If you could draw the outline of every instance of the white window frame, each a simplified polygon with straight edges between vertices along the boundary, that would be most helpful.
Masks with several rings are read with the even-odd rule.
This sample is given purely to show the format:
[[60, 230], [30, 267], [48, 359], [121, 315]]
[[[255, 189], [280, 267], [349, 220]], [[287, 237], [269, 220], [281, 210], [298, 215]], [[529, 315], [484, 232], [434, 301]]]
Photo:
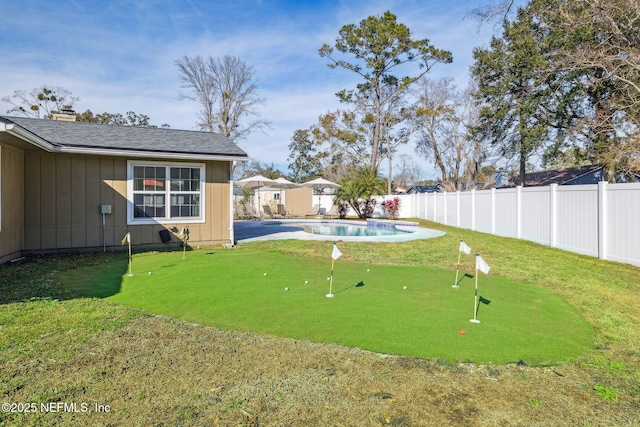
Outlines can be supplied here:
[[[206, 219], [205, 204], [206, 184], [206, 168], [204, 163], [162, 162], [158, 161], [129, 160], [127, 163], [127, 225], [133, 225], [166, 223], [175, 224], [184, 224], [205, 223]], [[166, 171], [165, 183], [166, 181], [165, 189], [163, 193], [165, 197], [165, 217], [134, 218], [134, 175], [133, 171], [135, 166], [146, 167], [165, 167]], [[170, 167], [191, 168], [200, 168], [200, 187], [199, 191], [200, 203], [200, 215], [196, 217], [171, 217], [171, 194], [176, 192], [171, 192], [171, 180]]]

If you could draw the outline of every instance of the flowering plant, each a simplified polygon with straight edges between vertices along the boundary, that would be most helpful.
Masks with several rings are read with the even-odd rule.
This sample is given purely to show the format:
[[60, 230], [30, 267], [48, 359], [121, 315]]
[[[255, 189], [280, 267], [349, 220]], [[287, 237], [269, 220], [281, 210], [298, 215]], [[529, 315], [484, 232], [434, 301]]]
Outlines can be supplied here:
[[344, 219], [345, 218], [350, 206], [348, 203], [344, 202], [340, 202], [337, 206], [338, 206], [337, 211], [340, 219]]
[[397, 196], [395, 198], [391, 200], [387, 200], [382, 203], [382, 208], [384, 212], [388, 214], [390, 219], [395, 219], [400, 207], [400, 200]]

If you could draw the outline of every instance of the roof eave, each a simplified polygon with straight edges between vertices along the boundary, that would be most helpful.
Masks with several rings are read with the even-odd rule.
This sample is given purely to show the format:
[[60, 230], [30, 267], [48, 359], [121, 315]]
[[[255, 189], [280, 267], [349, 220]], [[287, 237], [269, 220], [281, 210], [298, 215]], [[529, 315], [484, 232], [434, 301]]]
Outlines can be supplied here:
[[154, 151], [132, 150], [89, 148], [85, 148], [63, 146], [57, 147], [52, 151], [63, 153], [72, 154], [98, 155], [124, 157], [159, 158], [186, 160], [206, 160], [229, 161], [248, 161], [248, 155], [209, 154], [166, 152]]
[[565, 185], [569, 183], [585, 176], [593, 173], [603, 168], [599, 165], [593, 165], [593, 168], [591, 168], [588, 171], [574, 177], [566, 180], [560, 183], [560, 185]]
[[17, 126], [14, 124], [4, 124], [2, 129], [9, 134], [22, 140], [28, 143], [36, 146], [48, 152], [53, 152], [56, 148], [56, 146], [19, 126]]

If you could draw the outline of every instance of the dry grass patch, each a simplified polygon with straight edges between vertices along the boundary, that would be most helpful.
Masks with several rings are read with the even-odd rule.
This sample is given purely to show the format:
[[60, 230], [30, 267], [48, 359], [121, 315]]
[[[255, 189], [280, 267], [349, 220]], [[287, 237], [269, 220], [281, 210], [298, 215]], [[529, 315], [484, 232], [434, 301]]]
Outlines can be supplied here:
[[58, 361], [32, 354], [28, 367], [16, 361], [2, 364], [3, 376], [10, 372], [25, 379], [22, 385], [5, 393], [5, 399], [27, 402], [44, 395], [51, 399], [109, 405], [109, 413], [3, 414], [8, 425], [168, 425], [396, 425], [401, 426], [436, 425], [636, 425], [640, 418], [634, 403], [623, 398], [608, 403], [590, 388], [595, 378], [578, 366], [535, 368], [514, 365], [491, 367], [468, 364], [452, 364], [401, 357], [393, 357], [337, 346], [205, 327], [156, 316], [137, 318], [119, 330], [99, 332], [75, 351], [74, 360]]
[[[455, 268], [455, 257], [448, 250], [462, 238], [487, 260], [493, 259], [492, 272], [512, 280], [527, 282], [553, 291], [578, 308], [595, 328], [597, 349], [582, 360], [562, 366], [543, 368], [516, 365], [486, 366], [382, 355], [340, 346], [206, 327], [147, 314], [96, 299], [74, 299], [55, 282], [55, 275], [62, 270], [115, 260], [122, 254], [79, 255], [32, 258], [26, 262], [0, 266], [0, 387], [3, 402], [69, 402], [108, 405], [109, 412], [75, 413], [0, 413], [0, 425], [14, 426], [217, 425], [223, 426], [374, 425], [418, 426], [429, 425], [511, 425], [640, 426], [640, 272], [635, 268], [545, 248], [537, 245], [429, 224], [448, 232], [446, 237], [422, 242], [363, 246], [344, 244], [343, 254], [357, 261]], [[314, 257], [328, 253], [326, 244], [306, 242], [262, 243], [236, 250], [271, 250]]]

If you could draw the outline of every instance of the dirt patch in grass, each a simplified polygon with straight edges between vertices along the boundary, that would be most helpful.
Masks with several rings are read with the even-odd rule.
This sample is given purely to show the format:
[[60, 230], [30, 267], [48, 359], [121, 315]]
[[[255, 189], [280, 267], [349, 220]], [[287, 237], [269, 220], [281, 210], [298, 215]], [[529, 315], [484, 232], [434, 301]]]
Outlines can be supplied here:
[[[162, 316], [144, 316], [131, 320], [124, 328], [92, 334], [86, 342], [74, 344], [72, 360], [60, 361], [35, 355], [0, 363], [4, 385], [2, 401], [7, 402], [39, 402], [56, 401], [76, 404], [78, 412], [2, 413], [0, 420], [7, 425], [85, 425], [104, 426], [127, 425], [210, 425], [233, 426], [381, 425], [404, 426], [444, 425], [639, 425], [640, 417], [637, 399], [620, 398], [610, 403], [592, 389], [602, 379], [577, 365], [541, 368], [522, 366], [482, 366], [470, 364], [447, 364], [442, 362], [383, 355], [334, 345], [222, 330], [178, 321]], [[82, 403], [90, 410], [80, 412]]]

